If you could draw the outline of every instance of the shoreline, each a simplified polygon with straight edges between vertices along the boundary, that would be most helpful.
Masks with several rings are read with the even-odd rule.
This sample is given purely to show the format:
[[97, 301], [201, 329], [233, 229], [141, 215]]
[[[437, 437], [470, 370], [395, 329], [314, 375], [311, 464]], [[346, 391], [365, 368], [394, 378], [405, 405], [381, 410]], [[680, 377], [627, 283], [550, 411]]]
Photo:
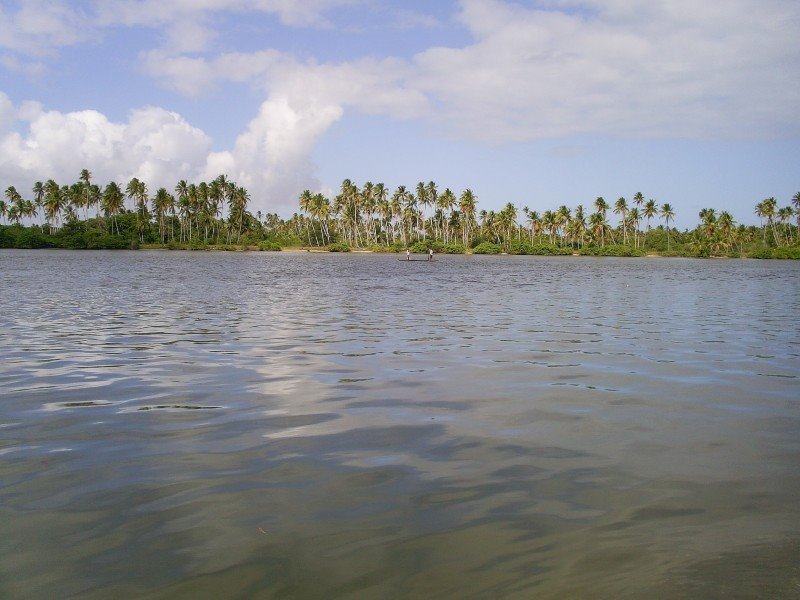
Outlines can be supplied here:
[[[287, 247], [278, 249], [260, 250], [257, 246], [237, 247], [170, 248], [146, 245], [138, 248], [64, 248], [56, 247], [34, 248], [0, 248], [0, 252], [7, 250], [92, 251], [100, 250], [117, 251], [170, 252], [184, 252], [255, 253], [314, 254], [349, 254], [406, 256], [401, 252], [380, 252], [369, 249], [352, 249], [346, 252], [335, 251], [319, 248]], [[673, 253], [666, 255], [654, 252], [637, 255], [585, 253], [575, 252], [547, 254], [501, 253], [491, 254], [468, 252], [461, 253], [439, 253], [435, 255], [441, 261], [441, 257], [476, 256], [505, 256], [509, 257], [518, 256], [564, 258], [583, 258], [670, 259], [724, 260], [798, 260], [792, 257], [734, 256], [717, 255], [705, 256], [697, 256]], [[426, 256], [426, 253], [412, 253], [412, 256]]]

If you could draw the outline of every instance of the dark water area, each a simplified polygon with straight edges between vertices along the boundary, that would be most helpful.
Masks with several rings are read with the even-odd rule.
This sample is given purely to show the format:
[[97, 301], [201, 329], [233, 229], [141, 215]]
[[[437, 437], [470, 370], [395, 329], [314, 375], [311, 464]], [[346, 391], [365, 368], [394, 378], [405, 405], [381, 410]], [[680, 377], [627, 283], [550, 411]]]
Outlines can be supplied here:
[[244, 253], [1, 251], [0, 256], [0, 598], [800, 598], [800, 263], [783, 261], [440, 256], [435, 263], [397, 261], [397, 256]]

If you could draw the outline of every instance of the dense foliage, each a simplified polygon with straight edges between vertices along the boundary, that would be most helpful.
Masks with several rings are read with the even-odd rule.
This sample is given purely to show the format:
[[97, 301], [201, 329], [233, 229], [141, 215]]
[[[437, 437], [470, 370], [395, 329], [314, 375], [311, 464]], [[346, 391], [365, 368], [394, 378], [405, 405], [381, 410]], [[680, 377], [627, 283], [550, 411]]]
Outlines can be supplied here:
[[[33, 185], [31, 199], [26, 199], [11, 185], [0, 202], [0, 219], [11, 225], [0, 225], [0, 247], [39, 248], [117, 249], [146, 247], [280, 250], [287, 246], [317, 248], [346, 253], [355, 248], [384, 252], [410, 251], [455, 254], [470, 251], [477, 254], [636, 256], [652, 253], [670, 256], [751, 256], [755, 258], [797, 258], [800, 253], [800, 192], [791, 199], [791, 204], [780, 208], [773, 197], [755, 204], [755, 214], [761, 221], [760, 227], [735, 223], [730, 213], [709, 208], [701, 210], [697, 227], [681, 232], [672, 226], [676, 211], [668, 202], [660, 205], [637, 192], [630, 203], [623, 197], [610, 204], [598, 196], [588, 210], [582, 205], [538, 212], [508, 203], [500, 212], [478, 210], [477, 197], [469, 188], [458, 194], [447, 188], [440, 192], [435, 182], [419, 182], [413, 191], [401, 185], [392, 193], [382, 184], [366, 183], [360, 187], [346, 179], [334, 199], [304, 191], [299, 198], [300, 212], [285, 220], [276, 215], [248, 212], [249, 192], [222, 175], [210, 182], [191, 183], [181, 179], [170, 193], [163, 187], [151, 195], [145, 183], [133, 177], [125, 187], [112, 181], [102, 188], [92, 182], [92, 173], [84, 169], [75, 183], [62, 186], [51, 180]], [[610, 213], [619, 217], [612, 224]]]
[[[640, 256], [650, 253], [685, 256], [794, 256], [790, 248], [800, 247], [800, 192], [792, 198], [793, 206], [778, 208], [775, 198], [766, 199], [756, 205], [755, 213], [761, 220], [761, 227], [737, 225], [729, 212], [707, 208], [699, 212], [700, 222], [694, 230], [681, 232], [674, 228], [675, 210], [669, 203], [659, 204], [637, 192], [630, 203], [622, 196], [611, 205], [600, 196], [593, 201], [590, 212], [581, 204], [572, 209], [565, 206], [539, 213], [525, 207], [520, 211], [510, 202], [500, 212], [477, 210], [477, 196], [468, 188], [458, 195], [449, 189], [440, 192], [435, 182], [419, 182], [413, 191], [401, 185], [392, 193], [382, 184], [367, 182], [360, 188], [350, 180], [345, 180], [333, 200], [306, 190], [299, 197], [300, 216], [293, 216], [302, 222], [307, 246], [323, 246], [339, 239], [351, 246], [392, 249], [410, 248], [414, 252], [423, 252], [430, 248], [437, 252], [454, 253], [470, 248], [477, 254], [501, 253], [543, 255], [574, 254], [605, 256]], [[611, 224], [609, 213], [618, 215], [617, 224]]]

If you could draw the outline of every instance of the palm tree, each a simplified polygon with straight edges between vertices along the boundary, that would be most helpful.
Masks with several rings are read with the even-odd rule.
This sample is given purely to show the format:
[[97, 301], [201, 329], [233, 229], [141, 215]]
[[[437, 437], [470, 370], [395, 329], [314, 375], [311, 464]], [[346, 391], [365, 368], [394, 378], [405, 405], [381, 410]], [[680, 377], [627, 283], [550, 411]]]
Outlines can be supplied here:
[[23, 199], [14, 186], [9, 186], [5, 191], [5, 195], [8, 200], [8, 206], [7, 213], [10, 220], [19, 223], [19, 221], [23, 215]]
[[40, 181], [36, 181], [33, 186], [32, 191], [34, 195], [34, 201], [38, 207], [43, 208], [44, 188], [44, 184]]
[[124, 210], [124, 195], [120, 186], [114, 182], [110, 182], [104, 189], [101, 203], [101, 207], [106, 217], [111, 218], [112, 224], [112, 234], [115, 229], [119, 235], [119, 226], [115, 217]]
[[425, 191], [425, 195], [429, 206], [436, 208], [438, 205], [438, 199], [439, 195], [436, 183], [434, 181], [430, 181], [426, 184]]
[[669, 224], [670, 220], [674, 220], [675, 214], [674, 210], [670, 204], [666, 203], [662, 205], [660, 213], [663, 219], [664, 218], [667, 231], [668, 249], [668, 253], [670, 250], [670, 231]]
[[462, 233], [463, 244], [465, 248], [469, 245], [469, 241], [471, 237], [471, 232], [475, 219], [475, 213], [477, 205], [477, 199], [471, 189], [465, 189], [461, 194], [459, 198], [459, 208], [463, 216]]
[[61, 189], [57, 183], [50, 178], [43, 186], [43, 195], [42, 206], [46, 220], [50, 228], [51, 234], [54, 229], [58, 229], [61, 219], [61, 213], [64, 207], [64, 198], [61, 193]]
[[510, 241], [512, 229], [516, 228], [517, 221], [517, 208], [510, 202], [505, 205], [498, 215], [498, 225], [500, 226], [503, 236], [506, 248], [507, 249]]
[[[658, 214], [658, 207], [655, 201], [649, 198], [646, 203], [644, 209], [643, 214], [646, 219], [647, 225], [646, 233], [649, 233], [651, 229], [651, 219], [656, 217]], [[647, 240], [647, 235], [645, 238], [645, 244]]]
[[589, 227], [595, 242], [596, 243], [599, 239], [601, 243], [601, 247], [604, 247], [604, 243], [605, 231], [608, 226], [603, 213], [599, 212], [593, 212], [589, 218]]
[[[427, 186], [424, 182], [421, 181], [417, 183], [416, 190], [416, 196], [420, 206], [423, 223], [426, 221], [426, 209], [430, 204], [430, 199]], [[423, 225], [423, 239], [426, 239], [426, 231]]]
[[137, 229], [140, 237], [140, 241], [144, 242], [144, 235], [149, 225], [149, 214], [147, 205], [148, 193], [146, 184], [134, 176], [129, 182], [126, 188], [126, 193], [131, 200], [133, 200], [136, 212]]
[[248, 192], [244, 187], [236, 186], [230, 202], [230, 213], [229, 218], [233, 224], [237, 225], [237, 242], [240, 241], [244, 224], [247, 219], [248, 215], [246, 208], [250, 200], [250, 196]]
[[189, 226], [189, 238], [191, 238], [191, 221], [189, 216], [191, 212], [189, 202], [189, 185], [185, 180], [181, 179], [176, 185], [174, 190], [177, 198], [177, 205], [180, 218], [180, 240], [184, 241], [184, 232], [186, 229], [187, 221]]
[[733, 243], [733, 236], [735, 225], [734, 219], [730, 213], [726, 211], [722, 211], [717, 220], [717, 224], [725, 242], [726, 247], [730, 247]]
[[[756, 214], [763, 219], [764, 217], [767, 221], [766, 226], [770, 227], [773, 233], [773, 238], [776, 245], [780, 245], [778, 234], [775, 225], [774, 220], [776, 213], [777, 202], [773, 196], [765, 199], [756, 206]], [[767, 241], [765, 237], [763, 241]]]
[[82, 169], [79, 176], [79, 180], [82, 184], [83, 190], [83, 197], [82, 202], [84, 209], [85, 219], [88, 219], [88, 209], [89, 209], [93, 199], [91, 193], [91, 179], [92, 175], [88, 169]]
[[800, 192], [797, 192], [792, 198], [792, 203], [794, 207], [795, 214], [797, 218], [797, 226], [800, 230]]
[[781, 223], [784, 234], [785, 239], [787, 240], [787, 245], [792, 240], [791, 232], [791, 228], [787, 226], [790, 222], [794, 214], [794, 209], [790, 206], [786, 206], [778, 209], [777, 214], [778, 219]]
[[557, 210], [555, 214], [556, 226], [561, 238], [561, 246], [564, 247], [567, 232], [567, 228], [571, 220], [571, 212], [569, 208], [562, 204]]
[[614, 212], [616, 214], [621, 214], [621, 223], [623, 231], [623, 244], [627, 244], [627, 224], [626, 220], [628, 209], [627, 202], [624, 197], [620, 197], [615, 203]]
[[587, 227], [585, 213], [583, 205], [579, 204], [576, 208], [572, 220], [572, 228], [575, 235], [579, 240], [580, 247], [583, 248], [584, 244], [584, 239]]
[[631, 228], [633, 232], [634, 238], [634, 244], [637, 249], [639, 246], [639, 238], [638, 240], [640, 219], [641, 219], [639, 209], [636, 207], [632, 207], [634, 208], [629, 209], [628, 217], [628, 221]]
[[539, 243], [541, 243], [541, 238], [540, 236], [542, 228], [542, 219], [538, 211], [530, 211], [528, 215], [528, 221], [530, 230], [531, 240], [532, 243], [534, 235], [539, 237]]
[[166, 242], [165, 229], [165, 217], [174, 201], [174, 200], [164, 187], [158, 189], [152, 201], [153, 211], [159, 226], [159, 238], [162, 244]]
[[[306, 189], [301, 193], [298, 201], [301, 212], [307, 214], [307, 215], [311, 213], [312, 207], [313, 196], [310, 190]], [[311, 245], [311, 237], [310, 228], [307, 218], [306, 220], [306, 226], [307, 240], [309, 245]]]
[[558, 223], [556, 215], [553, 211], [548, 210], [543, 213], [541, 221], [542, 221], [542, 228], [548, 233], [550, 244], [555, 244], [555, 235], [558, 227]]
[[447, 187], [444, 192], [437, 198], [437, 206], [442, 211], [441, 218], [441, 223], [444, 236], [444, 242], [448, 244], [449, 218], [446, 216], [448, 212], [453, 210], [457, 203], [456, 195]]

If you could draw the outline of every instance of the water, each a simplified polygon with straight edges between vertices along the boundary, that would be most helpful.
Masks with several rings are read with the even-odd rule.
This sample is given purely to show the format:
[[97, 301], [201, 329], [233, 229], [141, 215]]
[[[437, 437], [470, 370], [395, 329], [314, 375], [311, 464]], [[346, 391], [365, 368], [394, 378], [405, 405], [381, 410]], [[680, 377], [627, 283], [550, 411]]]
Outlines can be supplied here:
[[2, 251], [0, 259], [0, 592], [2, 598], [334, 598], [661, 598], [800, 597], [800, 263], [783, 262], [509, 257], [440, 257], [436, 263], [399, 262], [396, 256], [248, 253]]

